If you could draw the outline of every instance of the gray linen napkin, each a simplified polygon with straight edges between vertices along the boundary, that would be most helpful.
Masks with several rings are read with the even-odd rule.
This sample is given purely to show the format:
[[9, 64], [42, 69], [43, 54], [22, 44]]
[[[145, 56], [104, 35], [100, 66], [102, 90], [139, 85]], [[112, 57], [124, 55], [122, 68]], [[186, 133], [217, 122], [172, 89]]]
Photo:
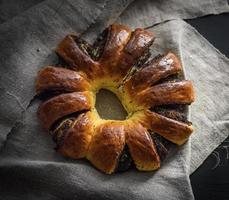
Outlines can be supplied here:
[[[90, 41], [94, 40], [98, 33], [107, 25], [115, 20], [115, 18], [134, 0], [120, 0], [116, 1], [108, 0], [98, 0], [94, 1], [90, 0], [83, 1], [83, 0], [74, 1], [70, 0], [51, 0], [35, 1], [25, 0], [19, 1], [13, 0], [7, 1], [0, 1], [1, 21], [6, 21], [16, 15], [30, 7], [32, 8], [14, 19], [4, 23], [0, 27], [1, 39], [0, 52], [2, 56], [1, 58], [1, 76], [5, 78], [0, 78], [0, 91], [1, 103], [0, 114], [1, 123], [0, 124], [0, 149], [8, 133], [27, 106], [34, 95], [32, 87], [26, 89], [25, 85], [30, 85], [35, 73], [29, 73], [26, 78], [21, 68], [29, 67], [27, 71], [35, 72], [40, 68], [39, 64], [48, 64], [49, 60], [56, 61], [56, 56], [49, 50], [54, 48], [57, 42], [67, 33], [72, 32], [84, 33], [84, 37]], [[137, 0], [130, 5], [117, 22], [122, 22], [135, 27], [139, 26], [142, 27], [150, 26], [156, 23], [163, 21], [180, 17], [185, 18], [192, 18], [208, 14], [215, 14], [229, 11], [226, 0], [207, 0], [199, 1], [177, 0], [159, 1], [143, 0], [145, 1]], [[39, 63], [40, 59], [39, 58], [47, 56], [46, 62]], [[14, 80], [20, 80], [24, 79], [23, 83], [19, 84]], [[20, 49], [22, 44], [26, 51]], [[19, 56], [24, 53], [28, 55], [23, 55], [23, 59]], [[34, 63], [29, 66], [29, 62]], [[28, 52], [28, 48], [32, 49]], [[36, 6], [32, 7], [33, 3]]]
[[[103, 175], [84, 161], [74, 161], [57, 155], [52, 149], [53, 145], [49, 136], [41, 129], [36, 117], [37, 101], [32, 101], [29, 107], [28, 96], [31, 100], [33, 95], [32, 91], [34, 78], [38, 69], [45, 64], [56, 62], [56, 58], [51, 49], [56, 45], [58, 38], [52, 35], [54, 31], [61, 31], [59, 37], [76, 28], [71, 28], [69, 24], [62, 27], [62, 21], [57, 24], [58, 20], [53, 20], [44, 25], [52, 27], [53, 31], [45, 30], [41, 23], [47, 23], [43, 20], [33, 23], [27, 23], [26, 16], [35, 15], [35, 10], [18, 17], [0, 27], [0, 33], [5, 33], [4, 39], [0, 39], [7, 53], [2, 55], [1, 62], [7, 65], [1, 65], [1, 94], [6, 99], [1, 104], [1, 126], [8, 129], [19, 116], [20, 112], [24, 111], [23, 118], [18, 121], [10, 133], [7, 141], [0, 154], [1, 158], [0, 163], [0, 198], [5, 199], [118, 199], [193, 199], [189, 178], [190, 154], [190, 141], [180, 148], [174, 147], [161, 169], [154, 173], [141, 173], [132, 171], [112, 176]], [[200, 110], [205, 109], [200, 116], [191, 115], [197, 127], [206, 119], [206, 125], [213, 123], [210, 127], [214, 129], [214, 123], [218, 129], [213, 132], [203, 132], [205, 126], [202, 130], [196, 129], [202, 134], [201, 139], [196, 139], [198, 149], [203, 150], [207, 145], [208, 150], [201, 155], [197, 150], [192, 162], [192, 172], [207, 155], [210, 149], [207, 138], [216, 139], [217, 143], [221, 142], [228, 132], [228, 110], [226, 98], [228, 99], [228, 60], [197, 33], [192, 27], [181, 21], [175, 20], [151, 28], [159, 36], [154, 45], [153, 52], [163, 52], [167, 50], [172, 50], [180, 56], [189, 77], [195, 81], [194, 77], [197, 76], [199, 81], [207, 80], [197, 88], [197, 99], [200, 95], [203, 102], [198, 101], [192, 106], [196, 115]], [[210, 112], [215, 109], [219, 99], [223, 101], [218, 112]], [[35, 27], [44, 31], [34, 36]], [[17, 32], [16, 27], [19, 20], [22, 27]], [[218, 99], [214, 99], [214, 94], [221, 95]], [[212, 57], [206, 57], [206, 52], [210, 52]], [[218, 88], [223, 88], [223, 92], [219, 94]], [[189, 72], [192, 68], [200, 72]], [[83, 28], [78, 30], [83, 32], [87, 28]], [[190, 57], [196, 58], [190, 63]], [[203, 149], [203, 141], [207, 142]], [[31, 59], [25, 63], [25, 58]], [[101, 8], [105, 6], [101, 1]], [[23, 57], [19, 56], [22, 51]], [[207, 92], [208, 85], [211, 86]], [[15, 80], [16, 84], [12, 85]]]
[[[138, 13], [138, 11], [146, 10], [151, 11], [148, 14], [148, 19], [150, 16], [151, 20], [145, 20], [146, 18], [141, 16], [135, 15], [135, 25], [142, 27], [144, 23], [145, 24], [151, 25], [157, 23], [167, 20], [178, 18], [186, 19], [198, 17], [210, 14], [218, 14], [229, 11], [227, 3], [227, 0], [200, 0], [202, 1], [196, 0], [192, 1], [188, 0], [155, 0], [157, 1], [151, 0], [135, 0], [135, 2], [128, 6], [128, 10]], [[0, 23], [4, 22], [19, 14], [45, 0], [0, 0]], [[120, 8], [117, 13], [122, 10], [123, 5], [127, 4], [123, 1], [120, 5], [120, 1], [111, 1], [108, 3], [108, 7], [111, 8], [115, 5], [119, 4]], [[129, 20], [128, 23], [132, 23], [132, 18], [130, 18], [129, 13], [125, 12], [122, 17], [122, 19]]]
[[0, 3], [0, 14], [1, 12], [0, 19], [0, 24], [5, 22], [10, 19], [19, 14], [43, 1], [45, 0], [19, 0], [21, 1], [15, 0], [1, 0]]
[[[177, 41], [177, 42], [181, 58], [186, 74], [186, 78], [192, 80], [194, 84], [196, 95], [196, 100], [191, 107], [191, 120], [195, 128], [195, 130], [191, 138], [191, 157], [190, 174], [195, 171], [215, 148], [229, 136], [229, 115], [228, 117], [229, 109], [229, 60], [216, 49], [191, 26], [184, 22], [179, 22], [173, 21], [167, 24], [171, 24], [169, 28], [162, 25], [154, 28], [156, 35], [159, 35], [158, 40], [161, 40], [160, 33], [161, 35], [161, 30], [158, 32], [159, 27], [163, 27], [165, 32], [163, 36], [164, 43], [168, 44], [170, 39], [169, 29], [176, 29], [178, 37], [171, 39]], [[157, 52], [157, 40], [154, 46]], [[169, 50], [166, 45], [164, 51]], [[160, 45], [162, 41], [158, 41], [158, 45]]]
[[[67, 199], [71, 198], [76, 199], [181, 199], [193, 199], [189, 178], [190, 156], [190, 141], [180, 148], [174, 146], [170, 154], [163, 164], [161, 169], [155, 172], [147, 173], [137, 172], [134, 170], [109, 176], [102, 174], [85, 161], [74, 160], [65, 158], [55, 153], [51, 140], [47, 133], [41, 129], [36, 117], [37, 106], [40, 102], [34, 101], [25, 112], [22, 119], [17, 123], [11, 133], [9, 134], [7, 142], [1, 152], [0, 171], [0, 193], [3, 199]], [[193, 109], [198, 109], [192, 112], [194, 124], [198, 128], [198, 119], [203, 121], [207, 117], [202, 112], [199, 117], [194, 113], [201, 113], [197, 110], [203, 109], [207, 112], [215, 108], [214, 100], [209, 104], [209, 99], [215, 91], [215, 96], [218, 95], [222, 103], [228, 94], [228, 88], [224, 87], [222, 83], [228, 79], [228, 59], [224, 57], [218, 52], [189, 25], [180, 20], [174, 20], [156, 26], [151, 29], [158, 36], [152, 49], [152, 54], [161, 53], [171, 50], [180, 56], [185, 67], [188, 78], [194, 78], [193, 75], [197, 75], [198, 79], [194, 79], [197, 93], [197, 102], [193, 105]], [[222, 129], [226, 127], [226, 122], [222, 121], [220, 123], [216, 123], [217, 127]], [[216, 132], [215, 137], [218, 142], [226, 135], [217, 133]], [[196, 141], [205, 148], [205, 141], [208, 142], [206, 134], [204, 141]], [[219, 120], [221, 117], [221, 112], [215, 113], [211, 115], [217, 115]], [[226, 99], [224, 105], [218, 106], [219, 110], [226, 107]], [[209, 71], [211, 67], [215, 76], [210, 76]], [[223, 87], [225, 91], [218, 92], [215, 90]], [[216, 82], [210, 86], [208, 86], [210, 82]], [[205, 55], [209, 52], [210, 57]], [[211, 94], [205, 92], [207, 89]], [[200, 151], [204, 150], [201, 146]]]
[[[107, 15], [104, 14], [103, 10], [109, 9], [109, 14], [112, 19], [115, 16], [119, 15], [132, 0], [120, 0], [116, 1], [117, 5], [112, 4], [112, 0], [98, 0], [94, 1], [90, 0], [47, 0], [43, 2], [7, 22], [0, 25], [0, 75], [0, 96], [1, 100], [0, 105], [0, 149], [7, 135], [17, 120], [26, 109], [35, 94], [34, 87], [34, 79], [39, 69], [43, 66], [51, 64], [56, 64], [58, 61], [57, 57], [54, 52], [54, 49], [59, 41], [67, 34], [75, 32], [79, 34], [83, 32], [92, 26], [97, 25], [98, 29], [103, 29], [105, 24], [100, 21], [106, 21]], [[121, 3], [123, 7], [119, 7]], [[113, 5], [111, 9], [109, 5]]]
[[191, 188], [188, 177], [188, 154], [186, 153], [189, 149], [188, 144], [180, 148], [180, 150], [175, 149], [164, 163], [161, 169], [156, 172], [145, 173], [132, 170], [124, 173], [120, 173], [112, 175], [106, 175], [98, 171], [90, 164], [83, 160], [74, 160], [65, 158], [57, 154], [53, 149], [54, 145], [46, 131], [42, 130], [36, 116], [36, 112], [39, 102], [35, 101], [24, 114], [23, 118], [16, 125], [10, 134], [6, 143], [1, 153], [0, 168], [0, 197], [3, 199], [75, 199], [79, 200], [104, 199], [118, 199], [127, 200], [131, 199], [135, 200], [144, 199], [144, 200], [151, 199], [193, 199]]
[[[174, 19], [189, 19], [211, 14], [218, 14], [226, 12], [229, 12], [229, 6], [227, 0], [200, 0], [202, 1], [196, 0], [157, 0], [134, 0], [116, 21], [117, 23], [126, 24], [132, 28], [143, 27], [145, 28], [162, 22]], [[96, 37], [98, 32], [93, 30], [87, 30], [85, 38], [90, 41], [93, 41]]]
[[[195, 131], [191, 138], [192, 138], [191, 147], [191, 158], [190, 173], [194, 172], [214, 149], [228, 137], [229, 133], [229, 60], [215, 48], [193, 28], [189, 26], [188, 30], [192, 29], [191, 33], [187, 33], [185, 29], [178, 30], [179, 25], [174, 24], [169, 28], [173, 29], [177, 29], [177, 34], [181, 35], [173, 39], [178, 40], [176, 44], [179, 44], [179, 51], [181, 54], [182, 61], [187, 73], [186, 77], [194, 81], [196, 92], [196, 101], [191, 107], [191, 119], [195, 127]], [[187, 7], [184, 7], [183, 12], [174, 12], [179, 4], [183, 5], [184, 1], [175, 0], [169, 7], [159, 1], [146, 1], [144, 6], [140, 1], [137, 0], [131, 4], [125, 12], [121, 15], [117, 21], [127, 25], [131, 24], [132, 27], [137, 27], [143, 23], [145, 27], [152, 26], [156, 23], [168, 19], [181, 17], [200, 16], [209, 12], [216, 13], [221, 9], [225, 9], [226, 12], [229, 8], [227, 1], [213, 1], [209, 2], [205, 1], [198, 1], [198, 5], [193, 1], [185, 1]], [[182, 40], [183, 37], [190, 38], [187, 43]], [[166, 39], [173, 36], [169, 36], [170, 31], [164, 38], [166, 44]], [[187, 8], [193, 8], [193, 10], [185, 9]], [[153, 47], [157, 50], [155, 47], [157, 40]], [[165, 44], [165, 50], [167, 50], [167, 46]]]
[[229, 12], [229, 8], [227, 0], [142, 0], [136, 0], [131, 4], [129, 5], [126, 11], [122, 14], [117, 22], [125, 23], [134, 27], [147, 27], [165, 21], [175, 19], [189, 19], [211, 14], [217, 14], [225, 12]]

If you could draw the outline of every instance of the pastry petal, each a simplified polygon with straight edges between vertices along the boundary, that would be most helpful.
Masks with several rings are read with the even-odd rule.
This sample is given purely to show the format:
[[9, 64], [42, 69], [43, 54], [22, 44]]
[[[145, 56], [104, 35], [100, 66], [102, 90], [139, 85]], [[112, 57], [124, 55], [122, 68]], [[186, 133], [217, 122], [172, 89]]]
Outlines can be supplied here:
[[40, 94], [44, 92], [51, 92], [60, 91], [64, 93], [65, 92], [84, 91], [88, 89], [89, 88], [89, 84], [87, 80], [86, 79], [86, 75], [81, 72], [77, 72], [67, 69], [59, 67], [55, 67], [49, 66], [40, 70], [37, 77], [36, 82], [36, 94]]
[[186, 142], [186, 141], [193, 131], [193, 129], [192, 125], [177, 121], [173, 119], [171, 119], [151, 111], [146, 111], [145, 113], [148, 118], [148, 120], [147, 118], [151, 130], [154, 132], [155, 132], [162, 136], [168, 140], [176, 144], [180, 145]]
[[93, 60], [90, 56], [83, 51], [81, 49], [76, 42], [77, 38], [77, 36], [73, 35], [67, 35], [60, 43], [57, 48], [56, 50], [57, 54], [61, 57], [69, 64], [70, 68], [71, 68], [77, 71], [82, 71], [86, 73], [89, 78], [95, 77], [100, 72], [99, 67], [97, 62]]
[[103, 123], [96, 128], [95, 133], [91, 142], [88, 153], [87, 157], [97, 168], [106, 173], [109, 174], [113, 173], [118, 163], [119, 158], [125, 145], [125, 136], [124, 127], [123, 125], [113, 121], [114, 122], [107, 122]]
[[107, 39], [102, 55], [99, 61], [103, 68], [105, 68], [105, 69], [110, 76], [118, 75], [120, 71], [119, 66], [117, 65], [119, 61], [122, 54], [122, 52], [126, 45], [131, 35], [131, 31], [128, 27], [121, 25], [117, 24], [113, 24], [108, 28], [108, 32]]
[[139, 104], [144, 106], [145, 107], [152, 107], [160, 105], [173, 104], [189, 104], [193, 102], [195, 97], [194, 96], [194, 91], [193, 86], [191, 81], [183, 80], [185, 81], [173, 82], [169, 82], [156, 85], [146, 89], [138, 94], [137, 95], [136, 100]]
[[154, 59], [151, 61], [145, 66], [138, 71], [134, 73], [134, 75], [125, 83], [125, 87], [130, 94], [133, 95], [151, 86], [157, 82], [158, 81], [169, 76], [177, 73], [181, 71], [181, 64], [179, 60], [173, 53], [169, 52], [169, 53]]
[[154, 34], [143, 29], [138, 28], [132, 33], [130, 38], [128, 42], [123, 51], [118, 64], [119, 69], [119, 73], [123, 75], [126, 75], [128, 71], [137, 61], [145, 52], [149, 50], [149, 48], [152, 44], [155, 38]]
[[67, 130], [64, 134], [64, 135], [59, 142], [57, 146], [56, 150], [63, 155], [66, 156], [76, 159], [85, 157], [87, 153], [94, 129], [93, 128], [93, 121], [91, 112], [86, 112], [88, 113], [83, 113], [79, 115], [79, 116], [73, 123], [72, 127]]
[[160, 159], [158, 154], [157, 153], [156, 148], [153, 141], [146, 128], [144, 128], [141, 124], [137, 124], [133, 123], [134, 124], [131, 124], [125, 128], [126, 136], [126, 142], [129, 148], [130, 152], [131, 155], [133, 159], [137, 169], [141, 170], [146, 171], [154, 170], [160, 167]]
[[44, 102], [39, 106], [38, 111], [38, 116], [42, 123], [44, 128], [49, 130], [54, 123], [55, 122], [59, 119], [66, 116], [80, 111], [87, 110], [91, 108], [92, 104], [91, 94], [88, 92], [73, 92], [75, 93], [62, 94], [58, 96], [52, 98]]

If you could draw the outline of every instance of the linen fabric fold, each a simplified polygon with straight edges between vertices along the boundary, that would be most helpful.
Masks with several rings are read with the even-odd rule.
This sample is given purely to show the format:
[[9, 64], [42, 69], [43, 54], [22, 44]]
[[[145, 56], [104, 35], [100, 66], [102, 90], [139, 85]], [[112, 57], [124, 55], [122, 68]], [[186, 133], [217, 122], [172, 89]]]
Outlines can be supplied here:
[[[151, 51], [152, 55], [162, 54], [171, 51], [179, 56], [186, 73], [186, 78], [194, 81], [197, 98], [191, 109], [191, 119], [195, 128], [195, 132], [184, 146], [178, 147], [174, 145], [168, 157], [158, 171], [147, 173], [138, 172], [134, 170], [109, 176], [102, 174], [84, 160], [72, 160], [58, 155], [53, 149], [51, 138], [41, 127], [36, 114], [39, 101], [32, 100], [35, 94], [34, 85], [34, 79], [39, 69], [43, 66], [57, 63], [58, 59], [53, 50], [64, 36], [70, 32], [86, 33], [94, 38], [103, 27], [115, 21], [115, 17], [106, 22], [106, 14], [102, 14], [106, 8], [107, 1], [99, 0], [93, 2], [87, 1], [69, 1], [60, 7], [60, 1], [46, 0], [22, 14], [0, 25], [0, 41], [1, 67], [0, 92], [1, 96], [0, 117], [1, 121], [0, 128], [0, 176], [0, 198], [8, 199], [116, 199], [194, 199], [190, 183], [189, 176], [220, 143], [228, 136], [229, 128], [228, 114], [229, 106], [227, 102], [229, 91], [228, 83], [229, 71], [229, 60], [204, 39], [193, 27], [181, 20], [174, 20], [160, 24], [149, 29], [155, 33], [157, 37]], [[152, 17], [162, 16], [159, 11], [153, 13], [151, 9], [130, 8], [139, 4], [138, 0], [130, 5], [118, 21], [133, 27], [142, 26], [150, 26], [162, 20], [188, 16], [179, 14], [175, 17], [161, 18], [154, 22]], [[207, 14], [227, 11], [226, 1], [205, 1], [209, 3], [194, 7], [200, 9], [207, 8], [202, 13], [192, 8], [193, 12]], [[190, 17], [198, 16], [187, 11]], [[177, 12], [183, 13], [184, 9], [179, 8]], [[163, 8], [163, 13], [172, 6]], [[97, 22], [99, 28], [93, 28]], [[148, 3], [143, 6], [147, 7]]]
[[[0, 46], [1, 62], [0, 71], [1, 75], [0, 82], [0, 95], [1, 99], [0, 116], [1, 121], [0, 126], [0, 149], [6, 139], [7, 135], [11, 130], [17, 119], [21, 118], [21, 113], [24, 112], [35, 95], [34, 84], [34, 80], [37, 73], [40, 69], [46, 65], [59, 63], [58, 58], [54, 52], [54, 50], [61, 39], [68, 34], [71, 33], [81, 34], [94, 24], [100, 23], [104, 16], [100, 17], [100, 16], [106, 9], [106, 5], [110, 4], [111, 0], [98, 0], [94, 1], [88, 0], [46, 0], [28, 10], [22, 14], [13, 18], [7, 22], [0, 25]], [[118, 11], [121, 12], [129, 4], [130, 0], [122, 1], [123, 7]], [[117, 16], [117, 7], [113, 5], [114, 6], [110, 13], [110, 16]], [[100, 29], [102, 29], [104, 25], [100, 25]]]

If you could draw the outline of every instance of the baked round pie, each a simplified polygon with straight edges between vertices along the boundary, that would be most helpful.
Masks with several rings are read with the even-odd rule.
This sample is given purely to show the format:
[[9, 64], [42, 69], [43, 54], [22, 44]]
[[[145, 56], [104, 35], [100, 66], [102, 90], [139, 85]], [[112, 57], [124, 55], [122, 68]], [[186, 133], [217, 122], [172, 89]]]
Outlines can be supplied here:
[[[85, 41], [75, 35], [67, 35], [56, 49], [57, 54], [64, 60], [64, 67], [49, 66], [40, 70], [36, 82], [36, 95], [46, 96], [45, 101], [38, 107], [38, 116], [44, 128], [48, 130], [57, 144], [56, 149], [62, 155], [76, 159], [86, 158], [98, 169], [108, 174], [118, 171], [125, 171], [134, 164], [138, 170], [145, 171], [157, 170], [168, 151], [170, 143], [181, 145], [185, 142], [193, 131], [191, 123], [186, 119], [185, 110], [194, 100], [193, 82], [179, 78], [183, 68], [177, 56], [170, 52], [152, 59], [150, 57], [149, 49], [155, 38], [154, 33], [138, 28], [132, 32], [130, 28], [117, 24], [113, 24], [100, 35], [94, 45], [90, 45]], [[126, 120], [112, 120], [102, 119], [95, 108], [96, 94], [101, 88], [109, 90], [117, 95], [128, 114]]]

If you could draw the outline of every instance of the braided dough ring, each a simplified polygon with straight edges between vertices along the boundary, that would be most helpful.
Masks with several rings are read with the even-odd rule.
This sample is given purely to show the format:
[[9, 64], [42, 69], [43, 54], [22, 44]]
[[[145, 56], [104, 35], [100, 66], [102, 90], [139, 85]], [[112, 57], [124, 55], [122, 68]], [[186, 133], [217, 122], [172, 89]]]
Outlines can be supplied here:
[[[187, 120], [183, 113], [185, 107], [194, 101], [194, 94], [192, 82], [187, 80], [174, 79], [182, 70], [181, 63], [175, 54], [169, 52], [153, 59], [149, 58], [149, 48], [153, 43], [155, 37], [153, 33], [139, 28], [133, 31], [124, 25], [113, 24], [103, 32], [94, 45], [89, 44], [75, 35], [67, 35], [57, 47], [56, 52], [66, 63], [67, 67], [48, 66], [39, 71], [36, 81], [36, 89], [37, 95], [46, 94], [52, 94], [50, 98], [45, 100], [38, 109], [38, 115], [43, 127], [49, 131], [57, 144], [56, 150], [63, 155], [75, 159], [86, 158], [98, 169], [108, 174], [118, 171], [127, 170], [133, 162], [137, 169], [143, 171], [150, 171], [158, 169], [168, 150], [167, 146], [170, 142], [181, 146], [185, 142], [193, 131], [192, 125]], [[126, 120], [106, 120], [101, 118], [97, 112], [95, 106], [96, 93], [102, 88], [108, 89], [117, 95], [128, 114]]]

